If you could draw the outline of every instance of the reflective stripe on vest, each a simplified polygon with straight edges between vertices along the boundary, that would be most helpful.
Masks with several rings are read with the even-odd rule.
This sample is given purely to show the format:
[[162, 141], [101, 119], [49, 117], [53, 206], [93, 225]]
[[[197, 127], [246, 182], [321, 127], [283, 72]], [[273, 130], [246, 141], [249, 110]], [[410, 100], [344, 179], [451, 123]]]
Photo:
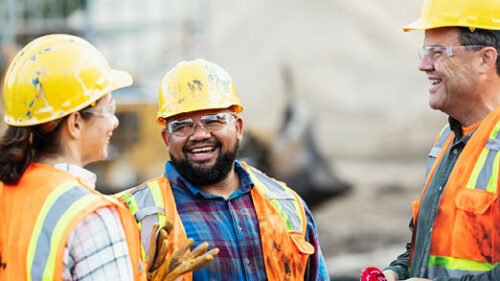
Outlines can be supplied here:
[[427, 183], [427, 179], [432, 168], [445, 143], [449, 136], [451, 132], [450, 128], [448, 123], [441, 131], [437, 138], [433, 147], [429, 153], [429, 159], [427, 163], [426, 171], [424, 179], [424, 185], [426, 181]]
[[477, 161], [473, 171], [465, 188], [474, 189], [479, 189], [494, 193], [497, 191], [498, 185], [499, 162], [500, 156], [498, 152], [500, 149], [500, 136], [499, 132], [500, 126], [500, 120], [491, 133]]
[[251, 167], [246, 171], [248, 171], [257, 188], [259, 188], [265, 195], [284, 221], [287, 227], [289, 232], [295, 231], [298, 232], [303, 232], [303, 222], [302, 217], [300, 214], [300, 208], [295, 196], [288, 191], [289, 188], [274, 181], [257, 170]]
[[[500, 108], [497, 108], [481, 122], [463, 150], [450, 174], [439, 203], [439, 208], [434, 219], [429, 259], [427, 266], [427, 278], [446, 277], [460, 277], [466, 274], [474, 275], [491, 270], [500, 264], [498, 258], [499, 247], [497, 241], [499, 241], [495, 226], [495, 221], [498, 216], [498, 185], [500, 138]], [[428, 165], [428, 174], [422, 195], [414, 205], [414, 218], [417, 217], [422, 197], [433, 175], [433, 171], [439, 163], [444, 152], [448, 150], [453, 135], [447, 125], [436, 140], [434, 152], [429, 153], [431, 157], [439, 157], [428, 160], [436, 162]], [[440, 153], [435, 153], [440, 149]]]
[[80, 186], [78, 182], [74, 181], [70, 181], [62, 184], [55, 189], [48, 197], [44, 204], [36, 221], [29, 246], [28, 253], [27, 266], [28, 280], [52, 280], [56, 261], [57, 249], [60, 244], [66, 242], [61, 240], [62, 235], [73, 217], [87, 207], [92, 201], [101, 199], [92, 194], [90, 191]]
[[[138, 226], [141, 233], [141, 239], [142, 257], [144, 261], [146, 260], [151, 233], [150, 231], [154, 223], [158, 222], [160, 225], [159, 229], [166, 224], [165, 210], [165, 206], [161, 189], [157, 181], [149, 181], [144, 185], [123, 196], [122, 200], [126, 202], [135, 218], [138, 223]], [[143, 224], [143, 218], [152, 214], [157, 214], [156, 219], [152, 220], [149, 220]], [[141, 231], [144, 227], [145, 231]]]
[[465, 274], [470, 274], [475, 275], [483, 272], [492, 270], [495, 267], [500, 264], [500, 263], [489, 264], [465, 259], [455, 258], [449, 257], [429, 256], [429, 276], [435, 276], [433, 277], [442, 276], [459, 278]]

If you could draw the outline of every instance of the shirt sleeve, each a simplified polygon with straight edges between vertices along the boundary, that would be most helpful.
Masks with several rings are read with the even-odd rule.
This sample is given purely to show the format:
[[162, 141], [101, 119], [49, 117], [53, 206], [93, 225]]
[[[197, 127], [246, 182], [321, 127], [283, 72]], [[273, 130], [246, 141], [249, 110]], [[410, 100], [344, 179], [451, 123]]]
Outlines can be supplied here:
[[307, 219], [307, 223], [306, 240], [313, 245], [315, 249], [315, 253], [309, 256], [306, 271], [304, 277], [304, 281], [329, 281], [330, 279], [328, 271], [326, 265], [319, 243], [317, 230], [315, 222], [313, 217], [309, 209], [304, 201], [302, 201], [304, 206], [305, 212]]
[[[390, 263], [389, 267], [383, 269], [386, 270], [391, 270], [397, 273], [398, 275], [398, 279], [400, 280], [404, 280], [408, 278], [409, 276], [408, 272], [409, 264], [410, 252], [411, 246], [411, 242], [407, 242], [409, 243], [406, 243], [406, 251], [397, 257], [395, 260]], [[409, 225], [410, 234], [411, 233], [413, 233], [413, 218], [411, 218]]]
[[119, 217], [116, 211], [109, 207], [104, 207], [99, 209], [92, 213], [82, 220], [70, 235], [64, 253], [64, 264], [63, 281], [71, 280], [80, 281], [109, 280], [117, 281], [128, 280], [133, 281], [133, 271], [124, 230]]

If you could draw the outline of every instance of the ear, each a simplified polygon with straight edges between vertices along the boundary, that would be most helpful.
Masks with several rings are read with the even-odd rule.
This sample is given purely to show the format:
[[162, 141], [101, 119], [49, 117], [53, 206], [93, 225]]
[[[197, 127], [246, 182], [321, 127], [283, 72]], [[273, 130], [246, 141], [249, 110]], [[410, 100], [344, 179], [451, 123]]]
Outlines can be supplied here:
[[238, 116], [235, 121], [235, 129], [236, 127], [237, 137], [238, 141], [241, 141], [243, 136], [243, 119]]
[[162, 128], [164, 129], [161, 131], [162, 138], [168, 149], [169, 145], [169, 141], [170, 143], [169, 137], [170, 137], [167, 129], [166, 128]]
[[74, 112], [76, 113], [71, 113], [66, 119], [65, 123], [66, 127], [66, 129], [70, 138], [74, 139], [78, 139], [82, 137], [82, 130], [85, 122], [81, 116], [78, 112]]
[[495, 48], [491, 47], [485, 47], [479, 52], [481, 52], [480, 69], [481, 72], [489, 72], [492, 68], [496, 74], [496, 66], [497, 58], [498, 54]]

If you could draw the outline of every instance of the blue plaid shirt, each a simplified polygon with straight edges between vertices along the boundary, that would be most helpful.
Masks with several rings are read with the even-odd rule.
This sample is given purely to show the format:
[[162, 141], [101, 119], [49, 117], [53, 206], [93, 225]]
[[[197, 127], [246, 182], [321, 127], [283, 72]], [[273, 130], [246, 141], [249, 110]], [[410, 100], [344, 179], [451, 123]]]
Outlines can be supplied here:
[[[210, 264], [194, 272], [192, 280], [267, 280], [260, 238], [259, 223], [254, 208], [250, 192], [254, 185], [249, 175], [237, 160], [235, 167], [240, 178], [241, 186], [227, 199], [221, 196], [208, 194], [195, 187], [184, 179], [168, 161], [167, 161], [164, 175], [170, 182], [179, 214], [184, 226], [188, 237], [195, 240], [195, 246], [206, 241], [212, 246], [220, 249], [219, 253]], [[307, 218], [307, 229], [306, 238], [316, 249], [315, 254], [310, 256], [304, 280], [308, 281], [319, 280], [329, 280], [328, 274], [325, 263], [318, 241], [318, 236], [314, 220], [309, 209], [304, 203], [305, 211]]]

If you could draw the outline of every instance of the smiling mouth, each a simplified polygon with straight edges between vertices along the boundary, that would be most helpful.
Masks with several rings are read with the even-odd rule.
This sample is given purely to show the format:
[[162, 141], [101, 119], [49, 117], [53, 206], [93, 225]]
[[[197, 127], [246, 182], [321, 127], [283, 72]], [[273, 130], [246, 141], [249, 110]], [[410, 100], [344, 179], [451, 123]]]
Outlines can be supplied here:
[[429, 79], [431, 86], [435, 86], [441, 83], [442, 81], [442, 79], [436, 78], [432, 78], [434, 79]]

